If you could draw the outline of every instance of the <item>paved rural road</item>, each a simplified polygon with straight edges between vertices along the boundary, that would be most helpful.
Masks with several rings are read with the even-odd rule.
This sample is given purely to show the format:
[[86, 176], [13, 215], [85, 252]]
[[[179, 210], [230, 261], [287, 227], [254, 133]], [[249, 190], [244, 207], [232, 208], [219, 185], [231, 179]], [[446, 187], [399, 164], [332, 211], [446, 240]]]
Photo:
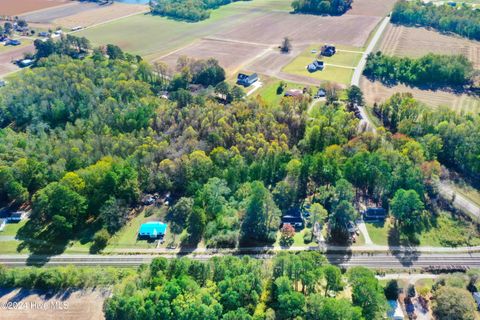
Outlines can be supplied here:
[[[373, 268], [406, 268], [417, 267], [461, 265], [471, 267], [480, 267], [480, 253], [446, 254], [420, 254], [415, 253], [397, 255], [385, 254], [377, 254], [373, 255], [363, 254], [327, 254], [326, 256], [330, 263], [345, 267], [362, 266]], [[13, 267], [20, 267], [28, 265], [41, 265], [54, 266], [67, 265], [90, 266], [136, 266], [150, 262], [154, 258], [159, 256], [151, 255], [70, 255], [65, 254], [56, 256], [46, 257], [39, 256], [31, 257], [27, 255], [0, 255], [0, 263], [6, 266]], [[197, 260], [209, 260], [213, 255], [188, 255], [189, 258]], [[256, 254], [250, 255], [254, 258], [263, 259], [271, 258], [275, 255], [269, 254]], [[162, 255], [162, 257], [170, 258], [177, 258], [177, 255]]]
[[448, 200], [452, 200], [453, 194], [455, 197], [453, 204], [453, 206], [469, 215], [478, 222], [480, 222], [480, 207], [469, 199], [458, 193], [454, 189], [451, 185], [444, 181], [439, 181], [438, 186], [439, 192], [441, 196]]
[[372, 39], [368, 45], [367, 48], [363, 54], [361, 59], [355, 70], [352, 78], [351, 85], [359, 86], [362, 73], [365, 67], [368, 55], [373, 52], [376, 46], [384, 31], [390, 20], [390, 15], [384, 18]]

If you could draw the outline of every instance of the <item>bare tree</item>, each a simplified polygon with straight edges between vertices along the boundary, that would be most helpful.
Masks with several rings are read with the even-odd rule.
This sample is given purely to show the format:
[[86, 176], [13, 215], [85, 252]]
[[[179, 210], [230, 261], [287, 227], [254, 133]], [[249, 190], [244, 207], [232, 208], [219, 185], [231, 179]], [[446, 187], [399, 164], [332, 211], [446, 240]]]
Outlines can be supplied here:
[[282, 53], [289, 53], [291, 51], [292, 47], [292, 45], [290, 39], [287, 37], [285, 37], [282, 42], [280, 49]]

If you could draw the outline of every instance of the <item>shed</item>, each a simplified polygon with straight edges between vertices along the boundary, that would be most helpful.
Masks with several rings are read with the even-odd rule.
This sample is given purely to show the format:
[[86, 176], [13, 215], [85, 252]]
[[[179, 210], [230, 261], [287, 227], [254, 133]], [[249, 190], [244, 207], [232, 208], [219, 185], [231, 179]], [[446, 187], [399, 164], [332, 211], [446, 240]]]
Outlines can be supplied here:
[[164, 223], [159, 221], [150, 221], [152, 222], [147, 222], [141, 225], [138, 235], [139, 240], [140, 239], [163, 239], [164, 235], [166, 234], [167, 224]]
[[7, 220], [5, 219], [0, 219], [0, 231], [3, 231], [6, 225]]

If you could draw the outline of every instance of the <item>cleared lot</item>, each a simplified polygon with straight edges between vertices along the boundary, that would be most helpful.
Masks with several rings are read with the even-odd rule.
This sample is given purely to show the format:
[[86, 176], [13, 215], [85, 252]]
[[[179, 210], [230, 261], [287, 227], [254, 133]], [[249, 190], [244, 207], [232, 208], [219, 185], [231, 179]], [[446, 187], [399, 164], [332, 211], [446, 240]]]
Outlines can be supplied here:
[[16, 16], [25, 13], [29, 12], [62, 5], [66, 4], [70, 2], [69, 0], [0, 0], [0, 15], [12, 16]]
[[115, 3], [107, 6], [101, 6], [95, 5], [95, 10], [81, 10], [80, 12], [76, 12], [53, 19], [52, 23], [55, 25], [70, 28], [76, 26], [89, 26], [134, 14], [144, 12], [148, 10], [148, 6], [144, 5], [140, 5], [119, 3]]
[[28, 22], [33, 23], [45, 24], [50, 23], [54, 20], [60, 18], [71, 15], [81, 12], [94, 10], [98, 8], [98, 4], [85, 2], [71, 2], [67, 5], [57, 7], [49, 8], [39, 11], [28, 13], [20, 16]]
[[[480, 42], [468, 40], [463, 38], [442, 34], [438, 32], [421, 28], [406, 27], [389, 24], [386, 29], [377, 49], [389, 55], [416, 57], [422, 56], [431, 52], [439, 54], [464, 54], [474, 65], [476, 69], [480, 68]], [[456, 94], [448, 91], [440, 90], [435, 91], [429, 90], [423, 90], [403, 85], [399, 85], [388, 87], [379, 82], [372, 82], [362, 77], [361, 83], [361, 87], [364, 92], [366, 101], [370, 104], [383, 102], [392, 95], [397, 92], [410, 92], [417, 99], [432, 107], [444, 106], [448, 106], [459, 112], [480, 112], [480, 99], [475, 97], [464, 94]]]
[[10, 61], [17, 60], [23, 57], [24, 52], [34, 52], [34, 48], [32, 44], [28, 44], [30, 45], [12, 48], [0, 53], [0, 76], [7, 74], [16, 70], [19, 68]]
[[392, 87], [388, 87], [377, 81], [373, 83], [364, 77], [362, 77], [360, 85], [364, 93], [365, 99], [368, 105], [373, 105], [373, 103], [381, 103], [397, 92], [411, 92], [415, 98], [432, 107], [444, 106], [448, 106], [459, 112], [480, 112], [480, 99], [464, 94], [455, 94], [450, 92], [439, 90], [435, 91], [427, 90], [421, 90], [416, 88], [408, 87], [404, 85], [397, 85]]
[[379, 17], [365, 16], [344, 15], [339, 17], [327, 17], [311, 15], [292, 14], [284, 12], [271, 12], [258, 18], [249, 20], [228, 30], [219, 32], [215, 36], [227, 39], [231, 39], [239, 41], [262, 43], [272, 45], [279, 45], [284, 37], [288, 37], [291, 39], [293, 46], [324, 42], [332, 42], [334, 43], [362, 47], [368, 38], [370, 33], [381, 19]]
[[424, 55], [430, 52], [441, 54], [463, 54], [474, 63], [476, 68], [480, 68], [480, 42], [468, 40], [460, 37], [445, 35], [432, 30], [428, 30], [424, 28], [416, 28], [400, 26], [389, 24], [377, 49], [387, 54], [392, 55], [416, 57]]
[[[45, 292], [32, 290], [22, 290], [18, 289], [12, 291], [0, 290], [0, 305], [2, 306], [0, 319], [5, 320], [16, 320], [20, 319], [31, 320], [55, 320], [59, 319], [66, 320], [77, 320], [81, 319], [90, 320], [100, 320], [105, 318], [103, 312], [103, 302], [110, 294], [109, 290], [79, 291], [67, 291], [54, 295], [47, 295]], [[17, 308], [7, 308], [8, 305], [14, 304]]]
[[376, 16], [383, 17], [387, 15], [391, 11], [396, 0], [354, 0], [353, 2], [352, 9], [345, 14], [350, 15], [359, 15]]
[[214, 56], [227, 71], [234, 71], [250, 60], [268, 50], [268, 47], [248, 44], [207, 39], [203, 39], [185, 48], [161, 58], [161, 60], [168, 64], [173, 69], [176, 65], [177, 60], [181, 56], [186, 56], [197, 59], [207, 59]]

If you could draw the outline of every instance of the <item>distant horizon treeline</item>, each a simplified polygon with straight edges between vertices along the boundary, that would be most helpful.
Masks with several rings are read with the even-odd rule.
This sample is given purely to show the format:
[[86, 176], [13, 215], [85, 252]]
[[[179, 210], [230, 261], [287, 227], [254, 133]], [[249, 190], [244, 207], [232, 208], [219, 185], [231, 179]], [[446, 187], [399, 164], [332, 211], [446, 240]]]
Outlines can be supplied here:
[[452, 6], [448, 4], [440, 5], [436, 5], [432, 3], [424, 3], [420, 1], [399, 1], [394, 7], [391, 18], [392, 23], [407, 25], [419, 25], [425, 27], [431, 27], [443, 32], [451, 32], [470, 39], [480, 40], [480, 10], [468, 5]]
[[150, 2], [151, 14], [169, 17], [175, 19], [191, 22], [196, 22], [210, 18], [210, 9], [215, 9], [228, 4], [239, 1], [251, 1], [249, 0], [156, 0]]
[[294, 10], [294, 12], [301, 13], [319, 14], [320, 15], [324, 14], [331, 15], [339, 15], [343, 14], [350, 9], [352, 4], [353, 0], [294, 0], [292, 3], [292, 7]]
[[378, 80], [382, 82], [390, 84], [401, 83], [419, 86], [441, 86], [445, 87], [466, 85], [472, 81], [474, 71], [472, 63], [463, 55], [439, 55], [431, 53], [419, 58], [388, 56], [379, 51], [368, 56], [367, 63], [364, 71], [364, 75], [371, 79]]

